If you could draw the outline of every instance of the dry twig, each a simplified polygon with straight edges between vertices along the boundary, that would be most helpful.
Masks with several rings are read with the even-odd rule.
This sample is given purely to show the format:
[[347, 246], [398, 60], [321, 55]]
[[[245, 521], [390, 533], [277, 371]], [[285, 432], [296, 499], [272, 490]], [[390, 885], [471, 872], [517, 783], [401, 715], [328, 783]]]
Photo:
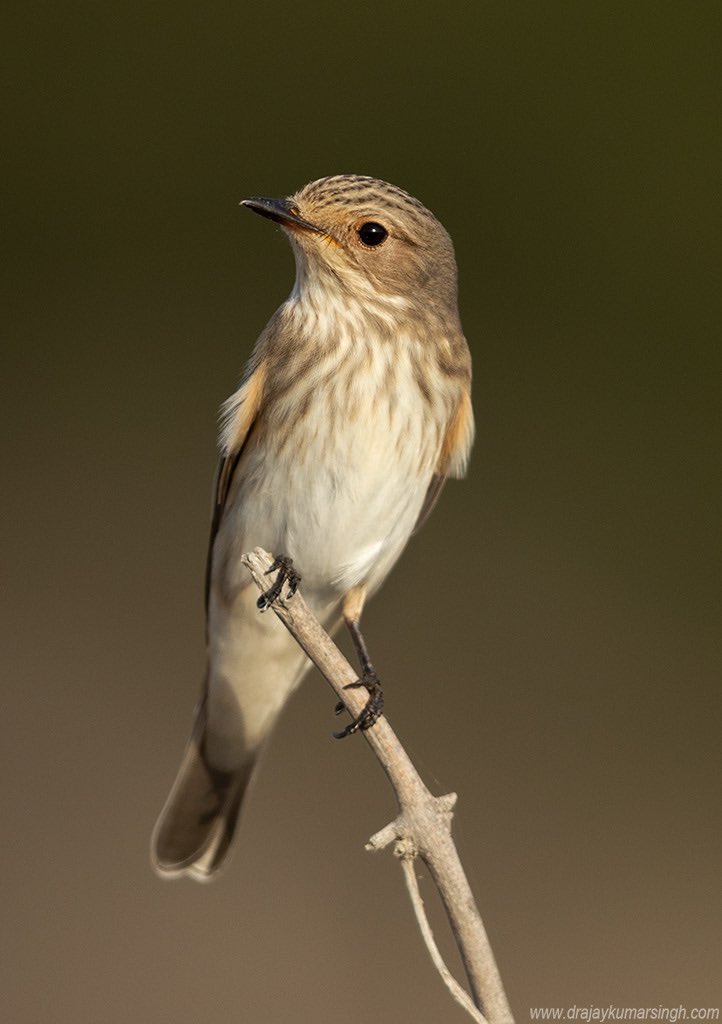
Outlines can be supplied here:
[[[397, 854], [401, 859], [414, 908], [429, 952], [452, 994], [477, 1020], [491, 1024], [510, 1024], [513, 1019], [488, 939], [451, 835], [452, 809], [456, 801], [456, 794], [435, 797], [427, 790], [384, 715], [363, 734], [385, 771], [395, 791], [399, 806], [399, 816], [369, 840], [367, 849], [378, 850], [393, 842]], [[309, 610], [299, 592], [288, 601], [282, 596], [271, 606], [276, 614], [325, 677], [353, 717], [357, 717], [367, 699], [365, 689], [344, 689], [348, 684], [357, 681], [357, 674]], [[475, 1009], [470, 1006], [468, 997], [445, 967], [431, 935], [416, 884], [413, 861], [418, 855], [427, 867], [443, 901], [467, 975]], [[273, 561], [269, 554], [258, 548], [242, 557], [259, 588], [264, 591], [268, 585], [267, 572]]]

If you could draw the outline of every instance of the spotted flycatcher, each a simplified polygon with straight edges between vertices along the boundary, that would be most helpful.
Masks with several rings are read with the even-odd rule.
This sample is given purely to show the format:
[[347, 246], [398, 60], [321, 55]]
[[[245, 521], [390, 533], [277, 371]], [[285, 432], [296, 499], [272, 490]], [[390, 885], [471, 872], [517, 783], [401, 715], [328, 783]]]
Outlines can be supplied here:
[[344, 619], [356, 646], [369, 699], [363, 713], [339, 735], [372, 726], [382, 708], [380, 687], [358, 626], [365, 600], [381, 586], [410, 537], [431, 511], [447, 478], [464, 475], [474, 431], [470, 393], [471, 361], [458, 316], [456, 265], [452, 243], [445, 229], [421, 203], [399, 188], [371, 177], [340, 175], [317, 180], [287, 199], [248, 198], [242, 205], [280, 224], [290, 240], [297, 265], [293, 290], [260, 335], [238, 390], [224, 405], [206, 581], [207, 671], [191, 739], [151, 841], [154, 866], [163, 875], [209, 879], [224, 861], [259, 751], [288, 698], [309, 668], [309, 661], [276, 616], [258, 613], [279, 594], [277, 584], [260, 601], [241, 554], [258, 546], [274, 552], [280, 580], [293, 586], [302, 577], [304, 597], [317, 618], [331, 631]]

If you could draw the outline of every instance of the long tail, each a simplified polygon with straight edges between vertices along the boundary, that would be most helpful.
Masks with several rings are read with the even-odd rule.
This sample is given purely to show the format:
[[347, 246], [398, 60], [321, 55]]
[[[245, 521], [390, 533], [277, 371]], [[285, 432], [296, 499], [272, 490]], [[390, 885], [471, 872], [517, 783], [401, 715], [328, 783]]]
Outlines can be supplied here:
[[219, 771], [208, 764], [203, 753], [206, 724], [206, 702], [204, 698], [197, 711], [193, 731], [171, 791], [154, 829], [151, 841], [151, 860], [156, 871], [163, 877], [172, 878], [188, 875], [198, 881], [209, 881], [221, 866], [233, 837], [242, 800], [253, 770], [255, 758], [233, 772]]

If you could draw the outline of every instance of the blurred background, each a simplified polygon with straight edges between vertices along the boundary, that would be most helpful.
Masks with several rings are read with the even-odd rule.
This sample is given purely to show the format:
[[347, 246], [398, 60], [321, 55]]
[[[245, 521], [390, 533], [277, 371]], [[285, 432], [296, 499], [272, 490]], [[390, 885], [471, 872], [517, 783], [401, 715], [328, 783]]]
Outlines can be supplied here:
[[[652, 3], [321, 3], [30, 3], [4, 12], [4, 174], [2, 660], [6, 768], [3, 774], [4, 1012], [13, 1023], [403, 1020], [420, 1024], [467, 1019], [449, 999], [422, 946], [393, 856], [366, 854], [364, 841], [395, 815], [392, 792], [362, 739], [334, 743], [333, 695], [317, 676], [307, 679], [268, 746], [227, 871], [210, 887], [158, 881], [148, 865], [148, 838], [185, 744], [203, 668], [202, 586], [218, 405], [234, 389], [257, 334], [293, 285], [293, 259], [280, 230], [237, 207], [244, 194], [285, 195], [318, 176], [349, 171], [383, 177], [419, 196], [447, 226], [458, 248], [462, 319], [474, 357], [478, 437], [467, 482], [453, 483], [365, 617], [366, 634], [386, 688], [388, 716], [434, 792], [459, 792], [455, 834], [519, 1022], [539, 1005], [719, 1006], [719, 546], [720, 519], [719, 286], [719, 5]], [[445, 936], [428, 877], [421, 887]]]

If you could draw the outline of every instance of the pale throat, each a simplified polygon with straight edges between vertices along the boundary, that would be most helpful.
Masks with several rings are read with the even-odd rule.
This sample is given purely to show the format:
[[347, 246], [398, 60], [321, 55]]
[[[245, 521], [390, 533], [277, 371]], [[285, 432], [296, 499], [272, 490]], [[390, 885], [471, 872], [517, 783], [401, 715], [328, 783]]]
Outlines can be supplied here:
[[345, 342], [350, 345], [382, 342], [414, 328], [410, 312], [413, 303], [405, 296], [383, 292], [366, 275], [350, 270], [337, 274], [328, 268], [309, 263], [298, 253], [296, 282], [287, 302], [287, 308], [297, 330], [321, 343], [326, 339], [336, 345]]

